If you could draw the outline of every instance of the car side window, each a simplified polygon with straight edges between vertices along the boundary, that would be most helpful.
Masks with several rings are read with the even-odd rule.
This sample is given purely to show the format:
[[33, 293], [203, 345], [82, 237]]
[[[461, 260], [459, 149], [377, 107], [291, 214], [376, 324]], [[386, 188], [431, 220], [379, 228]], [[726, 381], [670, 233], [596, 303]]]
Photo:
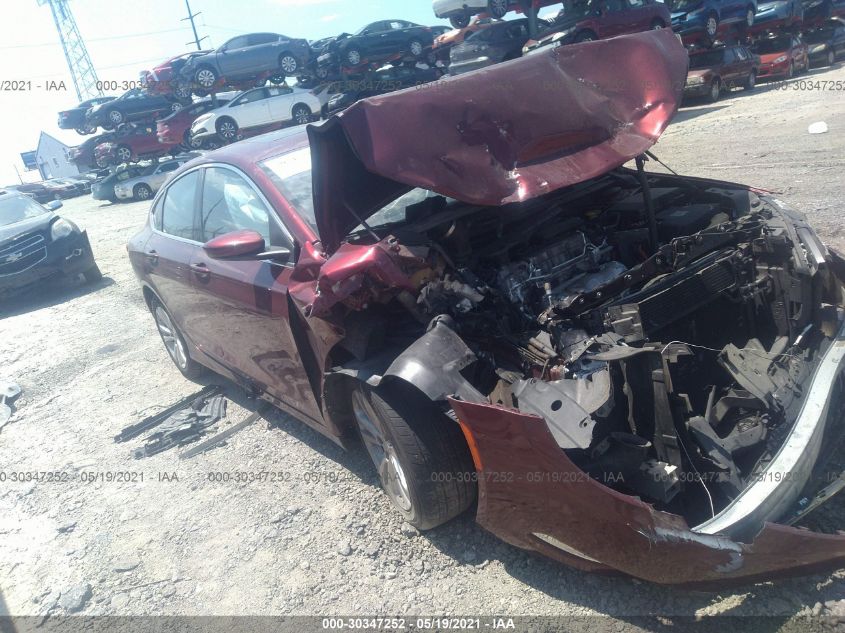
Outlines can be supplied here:
[[168, 164], [161, 165], [158, 170], [158, 173], [166, 173], [174, 171], [180, 166], [179, 163], [166, 163]]
[[253, 230], [262, 235], [267, 246], [292, 248], [292, 243], [256, 190], [247, 180], [232, 170], [218, 167], [210, 167], [205, 170], [203, 188], [201, 218], [201, 240], [207, 241], [224, 234], [239, 230]]
[[736, 48], [734, 50], [737, 57], [740, 61], [744, 61], [748, 59], [748, 54], [744, 48]]
[[249, 103], [256, 102], [266, 98], [267, 94], [265, 89], [256, 89], [248, 92], [242, 95], [233, 105], [243, 105]]
[[644, 0], [627, 0], [631, 8], [641, 8], [646, 5], [645, 4]]
[[225, 44], [222, 49], [227, 51], [247, 47], [248, 45], [248, 36], [239, 36], [232, 39]]
[[625, 9], [625, 5], [623, 0], [607, 0], [606, 4], [608, 12], [617, 12], [621, 11]]
[[178, 179], [167, 189], [163, 201], [161, 211], [161, 231], [167, 234], [186, 239], [196, 240], [197, 238], [194, 228], [195, 221], [194, 214], [196, 193], [199, 171], [193, 171]]
[[279, 86], [277, 87], [270, 87], [266, 89], [268, 92], [270, 97], [280, 96], [284, 95], [288, 95], [292, 93], [293, 89], [287, 86]]
[[253, 46], [269, 44], [279, 41], [279, 36], [274, 34], [260, 33], [262, 34], [253, 34], [249, 36], [249, 45]]

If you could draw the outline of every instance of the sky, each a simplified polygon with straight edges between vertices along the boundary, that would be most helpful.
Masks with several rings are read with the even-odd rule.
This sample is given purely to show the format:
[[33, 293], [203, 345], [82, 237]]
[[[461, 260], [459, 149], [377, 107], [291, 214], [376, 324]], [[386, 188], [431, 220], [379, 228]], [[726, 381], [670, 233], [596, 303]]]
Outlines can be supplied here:
[[[56, 113], [75, 106], [78, 102], [49, 7], [38, 5], [38, 0], [3, 0], [0, 10], [0, 186], [19, 182], [15, 167], [23, 174], [20, 152], [35, 150], [41, 130], [72, 146], [83, 140], [76, 132], [58, 130]], [[308, 39], [317, 39], [355, 30], [373, 21], [394, 18], [430, 25], [448, 24], [434, 17], [430, 0], [190, 0], [192, 12], [201, 14], [196, 19], [199, 36], [209, 38], [202, 43], [204, 48], [217, 47], [230, 38], [242, 33], [271, 31]], [[169, 58], [195, 48], [184, 0], [68, 0], [100, 81], [136, 81], [141, 71]], [[8, 90], [8, 82], [23, 82], [24, 90]], [[36, 179], [37, 172], [23, 173], [25, 181]]]

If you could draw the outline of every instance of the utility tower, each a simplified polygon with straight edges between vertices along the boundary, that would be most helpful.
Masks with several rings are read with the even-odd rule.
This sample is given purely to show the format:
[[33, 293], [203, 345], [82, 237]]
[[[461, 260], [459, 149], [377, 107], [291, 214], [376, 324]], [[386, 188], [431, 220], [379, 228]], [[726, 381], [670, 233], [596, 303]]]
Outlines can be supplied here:
[[64, 53], [78, 98], [83, 101], [96, 96], [102, 96], [102, 90], [97, 88], [98, 78], [85, 45], [68, 4], [68, 0], [37, 0], [39, 6], [49, 5], [60, 38]]

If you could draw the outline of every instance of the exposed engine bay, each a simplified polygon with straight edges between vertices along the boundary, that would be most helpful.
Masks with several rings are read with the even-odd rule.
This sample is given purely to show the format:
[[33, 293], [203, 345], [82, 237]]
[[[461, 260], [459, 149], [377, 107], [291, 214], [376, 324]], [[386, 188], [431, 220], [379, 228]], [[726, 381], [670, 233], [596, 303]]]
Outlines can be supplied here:
[[[414, 323], [415, 337], [434, 327], [450, 327], [472, 351], [475, 358], [458, 371], [488, 401], [542, 417], [563, 452], [586, 473], [610, 487], [697, 522], [712, 518], [755, 480], [779, 450], [802, 404], [803, 386], [838, 327], [839, 286], [830, 270], [826, 249], [801, 217], [780, 207], [774, 199], [743, 188], [672, 176], [652, 175], [645, 179], [635, 171], [620, 169], [593, 180], [527, 202], [494, 208], [474, 207], [433, 194], [403, 209], [404, 217], [356, 231], [349, 243], [372, 243], [376, 237], [388, 244], [405, 281], [384, 292], [384, 281], [356, 277], [356, 285], [341, 300], [346, 309], [370, 313], [378, 323]], [[373, 327], [365, 337], [352, 337], [344, 344], [359, 359], [381, 353], [393, 344]]]

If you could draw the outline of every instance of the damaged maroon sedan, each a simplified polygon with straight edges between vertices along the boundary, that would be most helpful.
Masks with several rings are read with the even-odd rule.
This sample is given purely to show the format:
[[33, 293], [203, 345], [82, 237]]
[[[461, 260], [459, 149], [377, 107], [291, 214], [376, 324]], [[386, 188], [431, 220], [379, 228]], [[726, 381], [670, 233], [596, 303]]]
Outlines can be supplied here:
[[645, 171], [649, 151], [678, 109], [688, 58], [672, 32], [656, 31], [545, 51], [519, 60], [439, 82], [437, 91], [410, 90], [364, 100], [324, 123], [265, 135], [218, 150], [186, 165], [155, 198], [146, 228], [130, 241], [130, 256], [162, 338], [178, 368], [190, 377], [207, 367], [224, 374], [343, 445], [359, 433], [393, 505], [412, 524], [424, 529], [441, 524], [476, 504], [479, 524], [511, 543], [590, 571], [621, 572], [659, 583], [700, 586], [750, 582], [834, 567], [845, 563], [845, 537], [789, 527], [837, 489], [824, 476], [824, 464], [842, 432], [842, 371], [845, 341], [841, 309], [845, 261], [824, 246], [803, 217], [763, 191], [732, 183]]

